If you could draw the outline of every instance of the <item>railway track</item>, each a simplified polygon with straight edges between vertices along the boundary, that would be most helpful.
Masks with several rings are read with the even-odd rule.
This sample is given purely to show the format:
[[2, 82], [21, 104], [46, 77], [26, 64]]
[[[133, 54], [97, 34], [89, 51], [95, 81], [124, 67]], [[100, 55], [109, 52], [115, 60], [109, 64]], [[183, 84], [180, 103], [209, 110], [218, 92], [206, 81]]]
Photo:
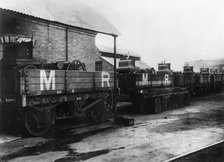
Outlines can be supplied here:
[[170, 159], [164, 162], [219, 162], [224, 161], [224, 140], [223, 140], [216, 143], [198, 149], [181, 155]]

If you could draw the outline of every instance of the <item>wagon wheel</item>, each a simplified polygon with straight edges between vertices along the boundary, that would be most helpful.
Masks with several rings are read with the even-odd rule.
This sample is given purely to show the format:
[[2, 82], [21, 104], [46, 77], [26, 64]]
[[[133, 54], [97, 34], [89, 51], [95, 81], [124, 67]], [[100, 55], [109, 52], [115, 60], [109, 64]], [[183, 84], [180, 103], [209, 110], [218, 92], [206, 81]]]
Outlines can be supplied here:
[[20, 74], [24, 74], [27, 69], [36, 69], [38, 68], [34, 65], [26, 65], [25, 67], [22, 65], [18, 65], [20, 66], [16, 66], [15, 69], [17, 69]]
[[43, 109], [44, 108], [40, 108], [38, 111], [37, 108], [33, 108], [29, 107], [29, 108], [25, 110], [25, 127], [29, 134], [33, 136], [40, 136], [46, 133], [49, 129], [53, 122], [53, 114], [51, 110], [46, 107]]
[[86, 71], [86, 69], [85, 64], [78, 60], [75, 60], [70, 63], [69, 64], [67, 68], [67, 70], [75, 70]]
[[113, 112], [116, 113], [113, 111], [117, 111], [115, 110], [113, 110], [113, 95], [108, 95], [108, 97], [102, 99], [102, 101], [104, 105], [105, 110], [109, 112]]
[[100, 122], [104, 120], [112, 117], [112, 113], [116, 113], [115, 111], [117, 110], [113, 110], [113, 95], [105, 95], [105, 97], [102, 97], [100, 102], [99, 102], [90, 109], [86, 111], [86, 114], [88, 118], [95, 122]]
[[29, 69], [37, 69], [37, 67], [33, 65], [28, 65], [24, 67], [24, 70]]
[[97, 109], [99, 108], [94, 108], [90, 110], [90, 118], [92, 121], [97, 123], [102, 121], [102, 113]]
[[98, 123], [102, 121], [103, 119], [104, 111], [105, 111], [103, 102], [102, 101], [97, 104], [91, 109], [86, 112], [88, 117], [94, 122]]

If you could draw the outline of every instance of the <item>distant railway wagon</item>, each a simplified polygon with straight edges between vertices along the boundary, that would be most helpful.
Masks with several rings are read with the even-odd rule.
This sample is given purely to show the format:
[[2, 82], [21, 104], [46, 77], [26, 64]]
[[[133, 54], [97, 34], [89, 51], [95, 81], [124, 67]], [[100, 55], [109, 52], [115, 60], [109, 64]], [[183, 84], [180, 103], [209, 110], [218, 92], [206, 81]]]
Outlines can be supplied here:
[[203, 68], [200, 69], [200, 73], [195, 73], [193, 70], [193, 66], [183, 66], [183, 72], [173, 72], [170, 68], [170, 63], [163, 62], [158, 64], [158, 72], [153, 69], [140, 69], [135, 67], [134, 60], [121, 60], [119, 64], [118, 70], [119, 74], [119, 86], [121, 94], [120, 100], [127, 100], [131, 101], [136, 108], [142, 112], [152, 112], [157, 113], [166, 110], [178, 107], [189, 104], [189, 95], [193, 96], [197, 96], [212, 92], [218, 91], [222, 90], [223, 82], [223, 74], [219, 72], [215, 69]]
[[178, 72], [174, 72], [173, 75], [173, 80], [174, 86], [185, 87], [190, 92], [191, 96], [196, 96], [208, 93], [209, 92], [218, 91], [222, 90], [223, 79], [223, 75], [222, 74], [217, 72], [217, 69], [210, 69], [210, 71], [209, 72], [209, 68], [202, 68], [200, 69], [200, 73], [195, 73], [193, 70], [193, 66], [184, 66], [183, 71], [183, 73]]
[[14, 42], [3, 44], [3, 56], [1, 60], [1, 89], [0, 93], [1, 105], [1, 123], [5, 123], [7, 126], [7, 121], [17, 117], [19, 113], [21, 118], [28, 133], [34, 136], [39, 136], [45, 133], [57, 119], [65, 119], [75, 117], [77, 114], [84, 113], [91, 119], [96, 122], [102, 121], [112, 116], [114, 80], [114, 73], [106, 71], [96, 72], [85, 71], [85, 65], [77, 60], [70, 62], [66, 62], [46, 63], [46, 60], [33, 59], [32, 54], [32, 50], [33, 42], [32, 40], [25, 42]]
[[[119, 74], [118, 79], [119, 77], [119, 86], [121, 95], [120, 100], [130, 100], [133, 104], [135, 109], [143, 113], [159, 113], [166, 110], [172, 109], [183, 106], [189, 104], [189, 92], [184, 88], [177, 87], [173, 87], [172, 73], [170, 69], [170, 64], [164, 63], [159, 64], [159, 67], [157, 72], [153, 69], [147, 69], [145, 70], [134, 67], [134, 60], [122, 60], [119, 65], [120, 65], [118, 69]], [[125, 63], [122, 62], [127, 62]]]

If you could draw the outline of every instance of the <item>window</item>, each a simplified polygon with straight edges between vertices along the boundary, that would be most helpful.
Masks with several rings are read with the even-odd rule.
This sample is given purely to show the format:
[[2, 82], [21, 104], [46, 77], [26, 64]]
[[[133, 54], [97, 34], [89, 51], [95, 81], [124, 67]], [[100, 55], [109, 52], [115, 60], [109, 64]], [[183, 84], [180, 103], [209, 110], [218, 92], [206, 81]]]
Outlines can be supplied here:
[[96, 61], [95, 64], [95, 71], [102, 71], [102, 61]]

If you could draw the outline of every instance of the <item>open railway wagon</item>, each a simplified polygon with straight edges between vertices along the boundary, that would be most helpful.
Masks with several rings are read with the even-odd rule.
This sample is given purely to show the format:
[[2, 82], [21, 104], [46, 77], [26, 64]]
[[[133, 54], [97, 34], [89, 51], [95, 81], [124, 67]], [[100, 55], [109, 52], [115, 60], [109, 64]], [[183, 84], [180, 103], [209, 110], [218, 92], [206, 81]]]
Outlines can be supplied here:
[[188, 65], [183, 67], [183, 73], [179, 72], [173, 72], [173, 82], [174, 86], [180, 87], [184, 87], [185, 88], [190, 92], [191, 96], [193, 96], [197, 90], [199, 81], [199, 77], [197, 77], [193, 70], [193, 66], [188, 66]]
[[0, 110], [1, 116], [1, 127], [8, 127], [14, 122], [21, 121], [28, 133], [34, 136], [39, 136], [45, 133], [56, 120], [61, 119], [74, 118], [77, 114], [84, 113], [91, 119], [96, 122], [100, 122], [113, 116], [112, 112], [114, 80], [114, 72], [93, 72], [85, 71], [85, 65], [77, 60], [70, 62], [66, 62], [46, 63], [46, 60], [33, 58], [32, 53], [33, 44], [31, 40], [24, 42], [19, 42], [15, 40], [11, 42], [1, 44], [3, 56], [1, 60], [1, 86], [0, 97], [1, 105]]
[[190, 92], [191, 96], [199, 96], [207, 93], [221, 91], [222, 89], [222, 75], [217, 72], [217, 69], [210, 69], [210, 73], [209, 70], [209, 68], [202, 68], [200, 69], [200, 73], [195, 73], [193, 70], [193, 66], [190, 66], [188, 65], [183, 67], [183, 73], [178, 72], [174, 72], [173, 75], [173, 83], [175, 87], [181, 87], [188, 88], [186, 89]]
[[172, 78], [172, 72], [170, 69], [170, 64], [164, 63], [159, 64], [159, 68], [156, 74], [154, 68], [144, 70], [136, 68], [135, 65], [134, 60], [120, 60], [118, 69], [119, 75], [119, 86], [121, 95], [128, 95], [128, 100], [132, 102], [135, 109], [143, 113], [160, 113], [160, 112], [184, 106], [189, 104], [189, 92], [184, 88], [177, 87], [173, 87]]
[[221, 73], [219, 73], [217, 69], [210, 69], [210, 79], [211, 87], [212, 91], [218, 92], [216, 91], [221, 91], [223, 86], [221, 85], [223, 84], [222, 77], [223, 77]]
[[218, 72], [219, 76], [220, 74], [221, 80], [221, 87], [223, 90], [224, 84], [224, 66], [221, 66]]

